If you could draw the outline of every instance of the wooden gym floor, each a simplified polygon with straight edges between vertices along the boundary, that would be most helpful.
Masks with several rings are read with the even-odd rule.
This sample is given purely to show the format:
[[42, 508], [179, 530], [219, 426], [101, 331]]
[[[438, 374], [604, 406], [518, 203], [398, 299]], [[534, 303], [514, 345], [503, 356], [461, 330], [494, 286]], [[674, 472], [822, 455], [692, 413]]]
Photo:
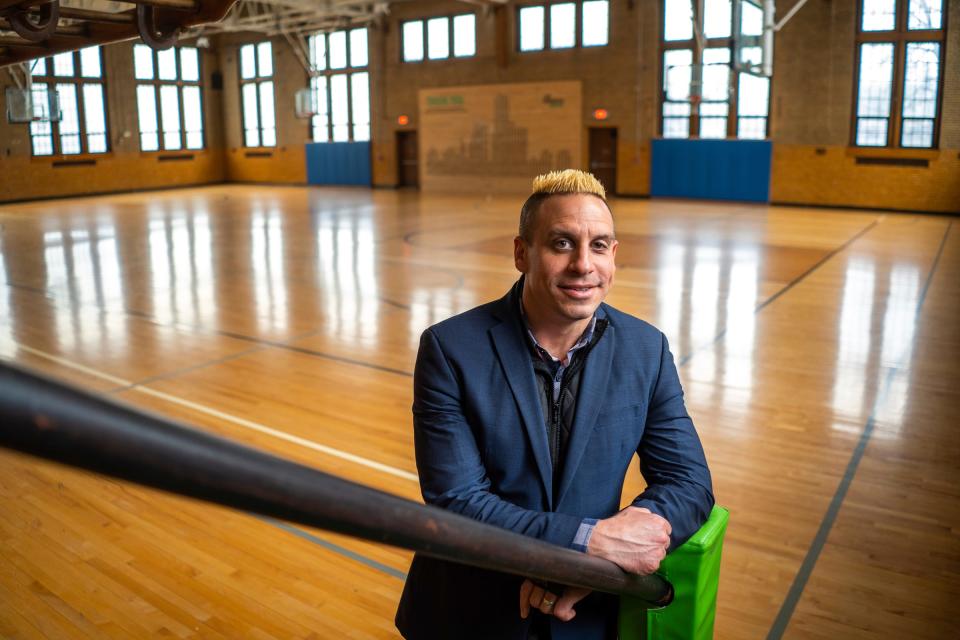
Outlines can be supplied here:
[[[649, 200], [614, 201], [621, 247], [617, 283], [608, 302], [653, 322], [668, 334], [713, 473], [718, 501], [730, 509], [717, 618], [717, 638], [960, 638], [954, 603], [960, 598], [960, 389], [960, 234], [949, 217]], [[402, 496], [419, 498], [410, 427], [411, 375], [419, 333], [430, 324], [503, 294], [516, 278], [510, 251], [521, 197], [425, 196], [417, 192], [229, 186], [0, 206], [0, 357], [263, 449]], [[394, 638], [393, 615], [410, 554], [173, 497], [0, 451], [0, 636], [7, 638]], [[624, 495], [637, 493], [643, 483], [634, 469]]]

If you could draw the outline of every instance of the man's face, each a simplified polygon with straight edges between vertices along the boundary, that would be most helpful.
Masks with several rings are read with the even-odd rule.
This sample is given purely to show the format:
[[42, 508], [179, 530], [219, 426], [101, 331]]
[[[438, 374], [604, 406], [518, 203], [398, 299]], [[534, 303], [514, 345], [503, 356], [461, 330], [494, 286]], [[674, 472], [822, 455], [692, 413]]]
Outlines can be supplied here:
[[618, 244], [614, 237], [613, 219], [605, 203], [595, 196], [582, 194], [555, 195], [543, 201], [534, 221], [530, 245], [519, 237], [515, 238], [515, 262], [517, 269], [526, 275], [523, 294], [524, 308], [529, 315], [552, 324], [574, 323], [591, 317], [606, 295], [613, 282], [615, 267], [614, 260]]

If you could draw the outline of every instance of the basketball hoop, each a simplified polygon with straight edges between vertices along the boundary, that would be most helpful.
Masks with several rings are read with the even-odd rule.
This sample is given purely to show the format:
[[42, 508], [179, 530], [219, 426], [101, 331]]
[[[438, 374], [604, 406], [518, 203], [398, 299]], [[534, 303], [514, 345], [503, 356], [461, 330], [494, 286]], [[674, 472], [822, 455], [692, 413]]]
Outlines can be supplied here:
[[42, 84], [22, 88], [14, 87], [6, 87], [5, 92], [7, 122], [11, 124], [24, 124], [60, 121], [61, 115], [57, 91], [49, 89], [47, 85]]
[[310, 87], [298, 89], [295, 95], [295, 113], [297, 118], [306, 119], [318, 114], [318, 110], [317, 95], [315, 90]]

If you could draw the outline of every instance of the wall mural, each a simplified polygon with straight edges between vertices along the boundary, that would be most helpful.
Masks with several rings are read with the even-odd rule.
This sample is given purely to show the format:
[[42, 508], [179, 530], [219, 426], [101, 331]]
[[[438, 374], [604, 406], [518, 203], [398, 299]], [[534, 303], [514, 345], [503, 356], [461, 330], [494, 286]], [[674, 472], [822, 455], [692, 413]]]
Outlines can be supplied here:
[[419, 120], [421, 188], [426, 191], [484, 190], [493, 193], [526, 192], [534, 175], [551, 170], [571, 167], [581, 168], [581, 82], [553, 82], [469, 86], [419, 91]]

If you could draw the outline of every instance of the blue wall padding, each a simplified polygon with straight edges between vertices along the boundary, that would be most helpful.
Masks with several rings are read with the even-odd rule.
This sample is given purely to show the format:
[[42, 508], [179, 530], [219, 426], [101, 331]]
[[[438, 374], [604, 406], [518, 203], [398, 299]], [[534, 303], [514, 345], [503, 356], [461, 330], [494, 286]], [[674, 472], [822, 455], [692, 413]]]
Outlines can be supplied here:
[[311, 184], [326, 185], [361, 185], [368, 186], [372, 184], [371, 167], [371, 151], [369, 142], [342, 142], [338, 143], [306, 143], [306, 154], [307, 182]]
[[652, 149], [651, 195], [655, 196], [764, 202], [769, 201], [772, 148], [771, 142], [767, 140], [754, 140], [654, 139]]

